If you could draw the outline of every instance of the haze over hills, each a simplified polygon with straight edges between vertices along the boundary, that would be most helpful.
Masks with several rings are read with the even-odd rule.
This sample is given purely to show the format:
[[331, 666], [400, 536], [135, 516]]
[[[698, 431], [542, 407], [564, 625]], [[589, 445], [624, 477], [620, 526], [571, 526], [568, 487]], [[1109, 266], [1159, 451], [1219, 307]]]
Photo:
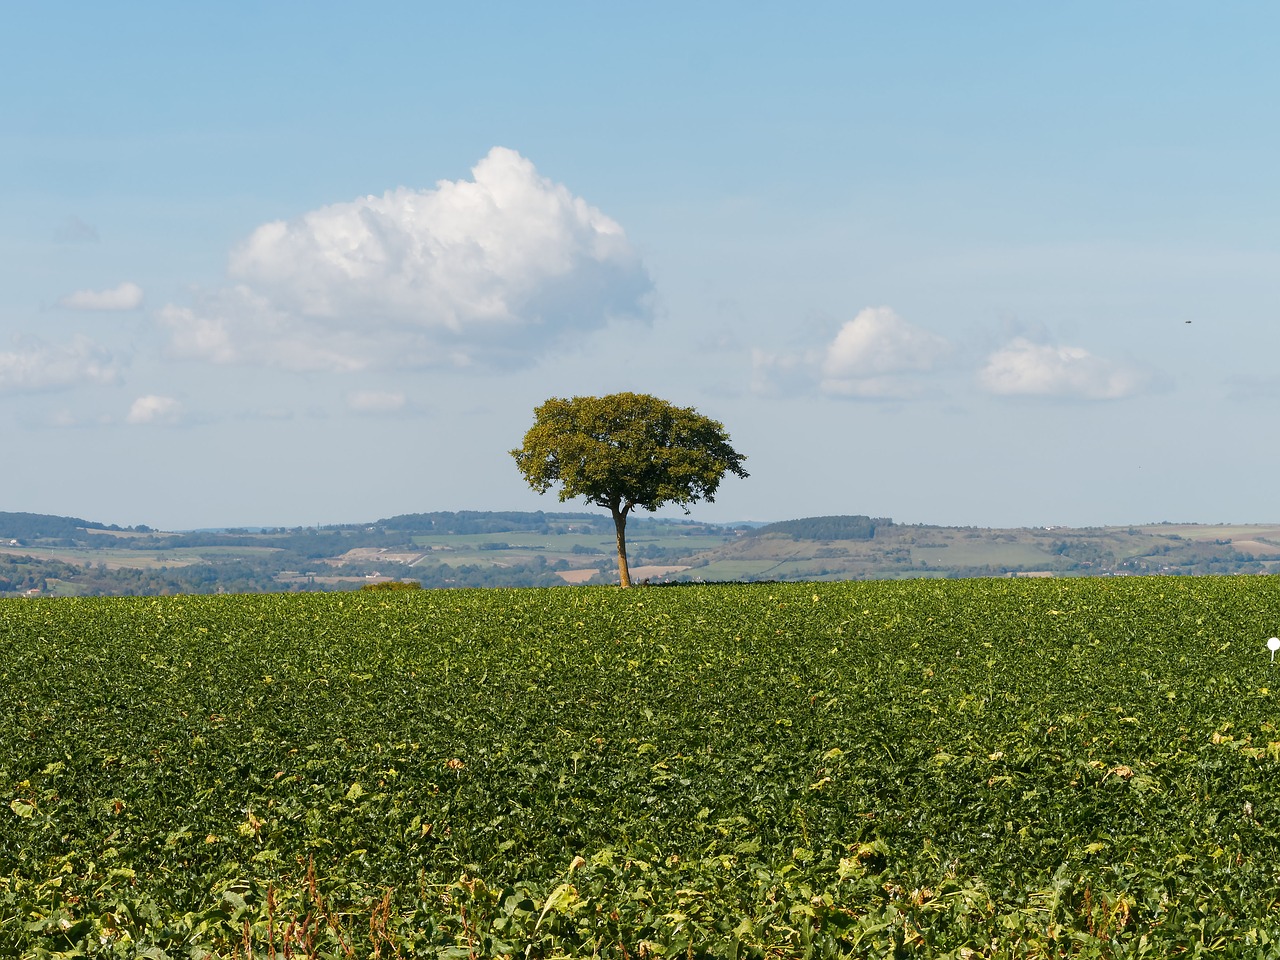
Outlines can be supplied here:
[[[161, 531], [51, 515], [0, 512], [0, 596], [107, 595], [328, 590], [351, 590], [372, 582], [407, 579], [425, 587], [538, 586], [617, 583], [613, 523], [604, 514], [501, 511], [463, 511], [401, 515], [368, 522], [312, 527]], [[1280, 570], [1280, 524], [1237, 525], [1153, 524], [1126, 527], [983, 529], [895, 523], [892, 519], [849, 515], [795, 519], [769, 524], [712, 524], [690, 519], [632, 518], [627, 527], [632, 576], [639, 582], [780, 581], [998, 576], [1099, 576], [1165, 574], [1273, 573]]]

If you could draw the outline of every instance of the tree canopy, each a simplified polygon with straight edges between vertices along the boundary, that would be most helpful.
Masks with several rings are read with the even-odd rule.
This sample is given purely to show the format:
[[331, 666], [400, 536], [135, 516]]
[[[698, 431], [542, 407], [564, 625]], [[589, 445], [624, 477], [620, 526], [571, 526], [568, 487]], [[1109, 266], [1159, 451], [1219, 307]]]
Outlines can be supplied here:
[[535, 420], [520, 448], [510, 451], [525, 479], [540, 494], [559, 484], [561, 501], [580, 497], [611, 512], [617, 536], [621, 585], [630, 586], [625, 543], [625, 518], [637, 507], [651, 512], [670, 502], [685, 507], [702, 499], [711, 503], [726, 472], [745, 478], [744, 456], [735, 451], [722, 424], [697, 412], [645, 394], [620, 393], [599, 397], [550, 398], [535, 409]]

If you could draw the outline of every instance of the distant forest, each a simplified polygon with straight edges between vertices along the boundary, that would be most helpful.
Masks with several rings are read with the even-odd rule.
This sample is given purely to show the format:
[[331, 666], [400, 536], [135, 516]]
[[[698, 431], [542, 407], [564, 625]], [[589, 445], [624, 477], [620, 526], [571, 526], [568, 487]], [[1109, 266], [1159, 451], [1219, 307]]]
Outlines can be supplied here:
[[77, 518], [18, 512], [0, 512], [0, 537], [7, 539], [59, 539], [68, 540], [83, 539], [83, 532], [88, 529], [117, 531], [123, 529], [135, 529], [139, 532], [146, 532], [149, 528], [122, 528]]
[[[546, 534], [565, 533], [570, 527], [575, 532], [613, 536], [614, 530], [611, 518], [605, 515], [582, 513], [559, 513], [508, 511], [504, 512], [472, 511], [449, 512], [445, 511], [399, 515], [379, 520], [372, 526], [409, 534], [452, 535], [480, 535], [502, 533], [525, 533]], [[701, 527], [706, 525], [695, 520], [657, 519], [633, 515], [628, 524], [628, 532], [632, 534], [657, 529], [668, 530], [672, 527]]]
[[586, 529], [613, 529], [608, 518], [592, 514], [572, 513], [517, 512], [444, 511], [425, 513], [405, 514], [379, 520], [373, 526], [409, 533], [443, 535], [476, 535], [513, 532], [550, 533], [553, 523], [581, 525]]
[[803, 540], [872, 540], [878, 527], [890, 527], [894, 525], [890, 518], [873, 518], [861, 515], [816, 517], [777, 522], [757, 528], [751, 535], [780, 534]]

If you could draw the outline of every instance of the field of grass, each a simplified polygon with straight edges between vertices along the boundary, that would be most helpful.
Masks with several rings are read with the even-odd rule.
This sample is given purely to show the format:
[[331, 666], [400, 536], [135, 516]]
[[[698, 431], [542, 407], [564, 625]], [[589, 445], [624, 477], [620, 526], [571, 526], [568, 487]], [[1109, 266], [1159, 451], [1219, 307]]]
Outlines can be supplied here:
[[700, 580], [729, 582], [753, 579], [766, 579], [776, 569], [780, 561], [774, 558], [766, 558], [755, 560], [750, 559], [740, 560], [715, 560], [688, 572], [688, 576], [695, 577]]
[[172, 559], [166, 554], [163, 559], [154, 551], [144, 551], [127, 549], [26, 546], [17, 547], [0, 545], [0, 554], [15, 557], [33, 557], [43, 560], [53, 560], [75, 565], [102, 564], [109, 569], [131, 568], [136, 569], [154, 569], [164, 566], [174, 566], [193, 561], [189, 559], [181, 560]]
[[1012, 543], [975, 539], [971, 540], [955, 539], [937, 545], [915, 544], [911, 546], [911, 556], [917, 563], [922, 560], [933, 566], [966, 567], [984, 565], [993, 565], [1047, 569], [1054, 565], [1055, 559], [1039, 544], [1024, 541]]
[[1264, 642], [1280, 628], [1280, 584], [1272, 577], [929, 581], [297, 595], [0, 601], [0, 954], [28, 957], [834, 957], [1276, 956], [1280, 939], [1280, 665], [1271, 664]]
[[1168, 536], [1175, 535], [1183, 538], [1202, 541], [1220, 539], [1249, 539], [1254, 537], [1275, 538], [1280, 535], [1280, 527], [1274, 524], [1180, 524], [1166, 523], [1138, 526], [1139, 531], [1158, 536]]
[[281, 551], [268, 545], [260, 547], [226, 546], [178, 547], [162, 551], [107, 547], [80, 548], [74, 547], [53, 547], [27, 545], [19, 547], [0, 546], [0, 553], [16, 557], [31, 556], [41, 559], [56, 560], [75, 565], [100, 564], [110, 569], [130, 568], [135, 569], [153, 569], [188, 565], [223, 559], [266, 558]]

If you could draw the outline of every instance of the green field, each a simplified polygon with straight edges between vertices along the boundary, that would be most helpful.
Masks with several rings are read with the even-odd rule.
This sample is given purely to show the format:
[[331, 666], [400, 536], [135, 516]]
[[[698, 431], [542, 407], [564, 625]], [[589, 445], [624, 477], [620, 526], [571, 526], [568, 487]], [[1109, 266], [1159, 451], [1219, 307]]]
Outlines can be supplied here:
[[21, 956], [298, 957], [973, 957], [1280, 955], [1280, 666], [1271, 664], [1264, 642], [1280, 628], [1280, 584], [1272, 577], [933, 581], [291, 595], [0, 601], [0, 867], [0, 954]]

